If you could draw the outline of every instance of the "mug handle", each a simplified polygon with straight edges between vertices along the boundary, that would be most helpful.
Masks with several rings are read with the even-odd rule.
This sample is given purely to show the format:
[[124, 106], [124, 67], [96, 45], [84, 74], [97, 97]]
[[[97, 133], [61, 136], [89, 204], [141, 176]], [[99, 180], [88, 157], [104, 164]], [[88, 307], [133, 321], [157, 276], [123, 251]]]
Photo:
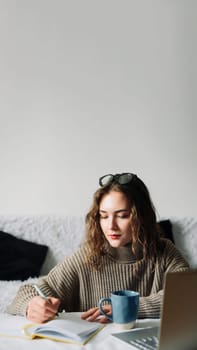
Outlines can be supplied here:
[[101, 298], [99, 302], [98, 306], [102, 314], [112, 321], [113, 321], [112, 316], [108, 315], [104, 310], [103, 311], [102, 304], [107, 301], [109, 304], [113, 304], [111, 302], [111, 298]]

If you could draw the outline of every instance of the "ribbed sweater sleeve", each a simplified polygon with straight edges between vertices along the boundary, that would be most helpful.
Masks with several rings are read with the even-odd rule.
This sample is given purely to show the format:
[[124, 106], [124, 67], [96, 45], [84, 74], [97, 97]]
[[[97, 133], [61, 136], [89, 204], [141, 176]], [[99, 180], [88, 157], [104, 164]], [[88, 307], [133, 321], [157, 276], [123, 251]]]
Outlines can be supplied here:
[[[165, 248], [163, 254], [159, 260], [158, 258], [155, 276], [155, 280], [152, 286], [152, 289], [149, 296], [140, 296], [140, 303], [138, 317], [141, 318], [151, 318], [160, 317], [161, 313], [162, 304], [163, 298], [163, 292], [165, 276], [167, 272], [183, 271], [188, 269], [189, 267], [188, 263], [184, 260], [181, 254], [171, 242], [167, 240]], [[154, 289], [158, 284], [159, 288]], [[162, 278], [162, 284], [160, 281]], [[157, 267], [159, 267], [158, 269], [157, 271]]]

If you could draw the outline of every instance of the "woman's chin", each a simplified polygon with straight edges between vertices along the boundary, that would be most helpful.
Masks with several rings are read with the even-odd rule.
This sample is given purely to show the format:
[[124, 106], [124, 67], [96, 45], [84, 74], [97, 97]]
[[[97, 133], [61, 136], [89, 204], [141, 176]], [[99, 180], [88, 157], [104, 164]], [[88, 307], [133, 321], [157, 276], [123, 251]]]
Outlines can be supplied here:
[[109, 242], [109, 243], [113, 248], [117, 248], [122, 246], [123, 245], [121, 241], [118, 239], [112, 239], [114, 240], [110, 239]]
[[112, 246], [114, 248], [122, 247], [132, 242], [129, 241], [131, 240], [126, 239], [128, 240], [124, 239], [125, 240], [118, 238], [114, 239], [116, 238], [111, 239], [113, 238], [109, 238], [108, 241], [111, 247]]

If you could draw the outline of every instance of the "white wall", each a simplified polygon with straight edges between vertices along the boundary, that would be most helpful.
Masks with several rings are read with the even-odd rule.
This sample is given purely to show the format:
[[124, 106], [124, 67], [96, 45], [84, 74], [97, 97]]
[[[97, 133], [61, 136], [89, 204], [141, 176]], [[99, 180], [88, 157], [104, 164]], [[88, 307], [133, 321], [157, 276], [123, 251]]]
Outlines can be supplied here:
[[128, 171], [137, 173], [148, 186], [159, 216], [196, 216], [197, 200], [196, 181], [197, 177], [196, 96], [197, 68], [197, 35], [197, 1], [193, 0], [140, 0], [82, 0], [0, 0], [0, 200], [0, 213], [46, 213], [84, 215], [89, 208], [93, 192], [98, 188], [98, 177], [106, 173], [111, 173]]

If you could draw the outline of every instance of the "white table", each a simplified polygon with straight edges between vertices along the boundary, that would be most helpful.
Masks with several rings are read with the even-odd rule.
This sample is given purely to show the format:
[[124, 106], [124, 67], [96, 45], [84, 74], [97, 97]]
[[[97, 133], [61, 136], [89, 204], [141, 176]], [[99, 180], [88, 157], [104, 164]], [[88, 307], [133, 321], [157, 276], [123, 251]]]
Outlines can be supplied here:
[[[63, 349], [74, 350], [80, 349], [99, 350], [113, 350], [132, 349], [129, 345], [122, 343], [111, 336], [111, 333], [120, 332], [120, 330], [116, 326], [111, 323], [106, 325], [99, 333], [84, 346], [82, 346], [57, 342], [45, 339], [38, 339], [30, 340], [22, 338], [16, 338], [17, 335], [22, 337], [21, 329], [23, 325], [29, 323], [29, 322], [26, 318], [18, 316], [14, 316], [4, 313], [0, 313], [0, 334], [12, 331], [15, 335], [15, 337], [11, 338], [7, 336], [0, 336], [0, 350], [38, 350], [40, 349], [45, 350], [59, 350]], [[140, 320], [137, 320], [135, 328], [138, 328], [152, 326], [158, 326], [160, 321], [159, 319], [144, 319]], [[81, 313], [74, 313], [80, 317]]]

